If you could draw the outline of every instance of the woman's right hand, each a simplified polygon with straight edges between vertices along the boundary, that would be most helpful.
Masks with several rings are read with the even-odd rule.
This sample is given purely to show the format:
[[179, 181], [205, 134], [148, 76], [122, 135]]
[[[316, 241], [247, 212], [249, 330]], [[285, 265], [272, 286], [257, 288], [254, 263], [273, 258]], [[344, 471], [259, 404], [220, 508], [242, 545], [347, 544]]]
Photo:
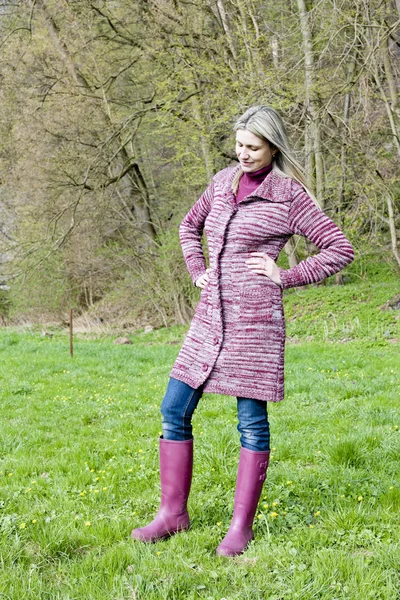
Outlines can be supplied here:
[[204, 288], [208, 284], [209, 278], [209, 274], [208, 276], [209, 269], [207, 269], [205, 273], [196, 280], [195, 284], [197, 287]]

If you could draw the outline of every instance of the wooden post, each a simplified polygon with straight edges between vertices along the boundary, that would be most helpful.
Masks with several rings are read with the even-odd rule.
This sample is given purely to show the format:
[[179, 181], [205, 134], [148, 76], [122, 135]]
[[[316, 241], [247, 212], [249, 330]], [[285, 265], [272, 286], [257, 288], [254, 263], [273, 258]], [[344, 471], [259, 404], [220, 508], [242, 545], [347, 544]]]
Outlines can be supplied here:
[[74, 310], [70, 309], [70, 321], [69, 325], [70, 333], [70, 355], [72, 358], [73, 354], [73, 311]]

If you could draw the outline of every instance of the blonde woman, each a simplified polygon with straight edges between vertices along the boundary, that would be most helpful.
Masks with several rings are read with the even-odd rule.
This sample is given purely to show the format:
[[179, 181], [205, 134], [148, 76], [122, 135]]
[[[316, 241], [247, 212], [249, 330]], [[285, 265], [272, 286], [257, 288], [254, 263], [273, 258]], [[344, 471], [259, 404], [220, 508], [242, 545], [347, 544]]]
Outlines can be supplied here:
[[[243, 552], [254, 537], [252, 527], [269, 461], [270, 437], [267, 402], [280, 402], [284, 395], [284, 359], [285, 325], [281, 291], [288, 288], [318, 282], [344, 268], [354, 257], [352, 246], [333, 221], [320, 210], [306, 185], [305, 176], [291, 149], [280, 114], [268, 106], [255, 106], [248, 109], [236, 122], [236, 152], [240, 164], [217, 173], [209, 186], [184, 218], [180, 227], [180, 240], [187, 267], [193, 281], [202, 291], [191, 325], [171, 372], [168, 387], [161, 406], [163, 435], [160, 440], [161, 505], [155, 519], [147, 526], [133, 530], [132, 537], [143, 542], [153, 542], [189, 528], [187, 502], [192, 478], [193, 454], [192, 416], [204, 392], [236, 396], [241, 447], [232, 522], [225, 537], [217, 548], [217, 555], [236, 556]], [[320, 249], [319, 253], [286, 270], [278, 267], [276, 261], [281, 250], [293, 234], [305, 236]], [[208, 238], [209, 264], [207, 268], [201, 242], [203, 230]]]

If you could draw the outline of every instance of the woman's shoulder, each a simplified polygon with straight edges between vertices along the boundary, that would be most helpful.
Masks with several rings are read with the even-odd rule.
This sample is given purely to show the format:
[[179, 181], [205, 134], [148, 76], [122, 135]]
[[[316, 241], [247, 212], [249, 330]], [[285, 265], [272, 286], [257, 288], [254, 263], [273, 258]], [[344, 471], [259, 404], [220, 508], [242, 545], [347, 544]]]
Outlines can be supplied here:
[[278, 168], [272, 168], [271, 174], [274, 178], [276, 183], [284, 188], [288, 191], [293, 192], [304, 190], [304, 188], [301, 183], [300, 183], [294, 178], [288, 175], [283, 172]]
[[234, 166], [229, 166], [216, 173], [211, 180], [215, 183], [219, 183], [223, 184], [229, 181], [232, 181], [235, 175], [239, 169], [238, 165]]
[[273, 169], [272, 173], [274, 173], [276, 185], [287, 195], [288, 199], [293, 200], [300, 195], [305, 195], [309, 196], [310, 193], [306, 186], [293, 177], [284, 173], [278, 169]]
[[293, 195], [294, 195], [300, 192], [304, 192], [308, 193], [304, 185], [297, 180], [291, 177], [287, 177], [290, 181], [290, 188]]
[[290, 202], [297, 190], [297, 181], [284, 173], [278, 168], [274, 167], [265, 179], [262, 188], [262, 196], [275, 202]]
[[290, 202], [292, 207], [297, 207], [301, 206], [303, 210], [317, 207], [320, 211], [321, 208], [312, 190], [311, 190], [305, 185], [303, 183], [292, 177], [288, 176], [284, 185], [286, 186], [286, 195]]

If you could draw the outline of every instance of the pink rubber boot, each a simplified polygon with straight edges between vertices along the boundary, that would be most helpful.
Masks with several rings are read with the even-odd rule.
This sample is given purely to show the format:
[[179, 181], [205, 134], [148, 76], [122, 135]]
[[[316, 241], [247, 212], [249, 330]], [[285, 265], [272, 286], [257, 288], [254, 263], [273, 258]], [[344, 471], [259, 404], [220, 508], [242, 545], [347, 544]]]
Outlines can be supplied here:
[[159, 446], [160, 464], [161, 500], [159, 511], [153, 521], [145, 527], [134, 529], [131, 534], [132, 538], [145, 542], [154, 542], [168, 537], [178, 532], [189, 529], [190, 521], [187, 509], [187, 502], [191, 485], [193, 462], [193, 440], [183, 441], [173, 441], [160, 438]]
[[246, 549], [249, 543], [254, 537], [252, 526], [264, 482], [269, 461], [269, 452], [258, 452], [249, 450], [242, 447], [241, 449], [238, 470], [234, 506], [234, 511], [232, 521], [226, 536], [216, 550], [217, 555], [232, 557], [242, 554]]

